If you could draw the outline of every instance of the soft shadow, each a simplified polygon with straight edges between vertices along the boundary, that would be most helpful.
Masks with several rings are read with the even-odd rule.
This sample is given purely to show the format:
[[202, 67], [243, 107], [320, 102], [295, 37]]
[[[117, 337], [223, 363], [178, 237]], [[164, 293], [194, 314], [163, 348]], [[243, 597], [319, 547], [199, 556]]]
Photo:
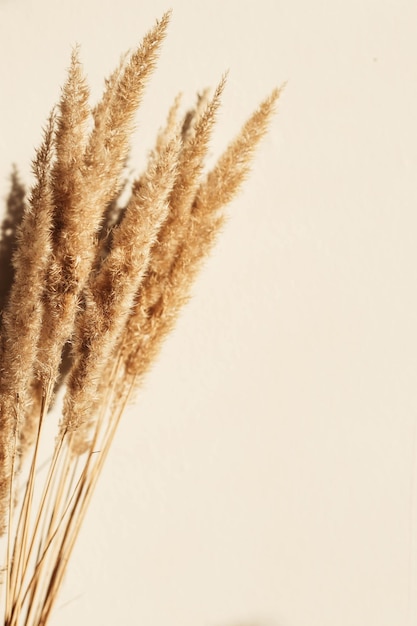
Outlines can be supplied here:
[[17, 233], [22, 220], [25, 204], [26, 189], [20, 179], [17, 169], [14, 165], [10, 178], [10, 190], [6, 200], [6, 212], [1, 226], [0, 235], [0, 312], [4, 309], [14, 277], [14, 271], [12, 263], [12, 257], [17, 245]]
[[226, 626], [283, 626], [283, 622], [269, 619], [257, 619], [253, 620], [249, 619], [250, 620], [240, 620], [229, 624]]

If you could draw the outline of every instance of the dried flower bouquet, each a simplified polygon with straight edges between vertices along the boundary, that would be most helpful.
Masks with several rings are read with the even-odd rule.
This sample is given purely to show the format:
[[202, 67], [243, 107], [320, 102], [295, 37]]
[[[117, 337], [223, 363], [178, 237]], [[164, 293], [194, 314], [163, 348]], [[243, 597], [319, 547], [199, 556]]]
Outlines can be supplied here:
[[[127, 205], [120, 203], [134, 118], [147, 82], [155, 66], [170, 17], [168, 12], [144, 38], [139, 48], [123, 59], [107, 81], [101, 101], [91, 110], [89, 90], [75, 49], [60, 100], [50, 116], [33, 163], [34, 183], [24, 209], [13, 259], [14, 279], [1, 313], [0, 340], [0, 530], [3, 537], [4, 565], [0, 599], [4, 626], [40, 626], [48, 623], [76, 539], [123, 410], [145, 374], [188, 297], [191, 283], [211, 247], [224, 220], [223, 207], [232, 199], [246, 177], [257, 144], [266, 131], [279, 91], [275, 89], [253, 114], [210, 172], [204, 173], [204, 162], [225, 82], [223, 78], [211, 99], [206, 92], [199, 96], [195, 108], [181, 116], [179, 97], [174, 103], [150, 155], [145, 172], [133, 182]], [[41, 444], [56, 389], [64, 380], [65, 392], [47, 471], [39, 474]]]

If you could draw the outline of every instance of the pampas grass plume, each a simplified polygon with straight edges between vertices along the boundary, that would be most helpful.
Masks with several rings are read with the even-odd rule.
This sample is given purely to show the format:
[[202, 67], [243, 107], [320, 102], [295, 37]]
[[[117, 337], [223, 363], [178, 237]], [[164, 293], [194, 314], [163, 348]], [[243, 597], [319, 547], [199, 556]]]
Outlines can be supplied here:
[[[183, 113], [180, 94], [169, 110], [165, 125], [159, 132], [144, 171], [133, 180], [127, 202], [121, 203], [121, 194], [128, 186], [126, 168], [135, 116], [156, 63], [170, 18], [169, 11], [154, 25], [134, 52], [124, 55], [106, 82], [101, 100], [92, 108], [78, 48], [74, 49], [59, 102], [51, 114], [33, 162], [34, 181], [16, 235], [17, 245], [12, 259], [14, 279], [0, 314], [0, 532], [4, 539], [4, 577], [0, 590], [4, 626], [46, 626], [50, 618], [78, 535], [124, 408], [133, 398], [190, 294], [191, 286], [203, 262], [211, 250], [225, 219], [225, 207], [236, 195], [248, 175], [257, 146], [267, 130], [281, 90], [276, 89], [259, 106], [209, 172], [205, 164], [227, 77], [223, 77], [211, 96], [207, 89], [198, 95], [194, 107]], [[45, 419], [53, 420], [59, 413], [46, 474], [39, 473]], [[64, 385], [63, 403], [51, 412], [58, 386]]]

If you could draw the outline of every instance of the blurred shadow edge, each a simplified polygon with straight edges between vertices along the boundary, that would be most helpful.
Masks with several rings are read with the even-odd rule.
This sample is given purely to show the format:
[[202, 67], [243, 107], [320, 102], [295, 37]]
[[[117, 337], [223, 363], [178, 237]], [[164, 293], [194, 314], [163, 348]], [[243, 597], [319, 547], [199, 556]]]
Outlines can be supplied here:
[[23, 217], [25, 202], [26, 190], [20, 179], [17, 168], [14, 164], [10, 177], [10, 188], [7, 196], [4, 216], [0, 230], [0, 315], [5, 308], [14, 276], [14, 271], [12, 261], [13, 254], [16, 248], [19, 229]]

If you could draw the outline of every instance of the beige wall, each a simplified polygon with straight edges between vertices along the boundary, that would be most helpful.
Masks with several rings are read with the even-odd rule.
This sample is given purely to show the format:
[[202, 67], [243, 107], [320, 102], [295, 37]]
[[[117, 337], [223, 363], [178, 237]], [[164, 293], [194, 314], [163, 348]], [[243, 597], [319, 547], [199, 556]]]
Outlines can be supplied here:
[[[409, 626], [417, 624], [417, 455], [416, 451], [417, 309], [417, 146], [417, 5], [414, 1], [173, 0], [173, 19], [160, 63], [139, 116], [134, 155], [139, 166], [177, 90], [190, 99], [196, 90], [216, 83], [225, 68], [231, 73], [212, 154], [216, 154], [272, 86], [289, 81], [268, 138], [263, 142], [252, 177], [230, 210], [230, 218], [219, 244], [195, 287], [194, 296], [154, 368], [136, 406], [126, 415], [78, 546], [53, 625], [242, 626]], [[122, 51], [136, 43], [169, 5], [159, 0], [0, 0], [0, 196], [6, 197], [11, 163], [17, 163], [28, 180], [30, 159], [51, 105], [57, 99], [72, 45], [78, 41], [95, 98]]]

